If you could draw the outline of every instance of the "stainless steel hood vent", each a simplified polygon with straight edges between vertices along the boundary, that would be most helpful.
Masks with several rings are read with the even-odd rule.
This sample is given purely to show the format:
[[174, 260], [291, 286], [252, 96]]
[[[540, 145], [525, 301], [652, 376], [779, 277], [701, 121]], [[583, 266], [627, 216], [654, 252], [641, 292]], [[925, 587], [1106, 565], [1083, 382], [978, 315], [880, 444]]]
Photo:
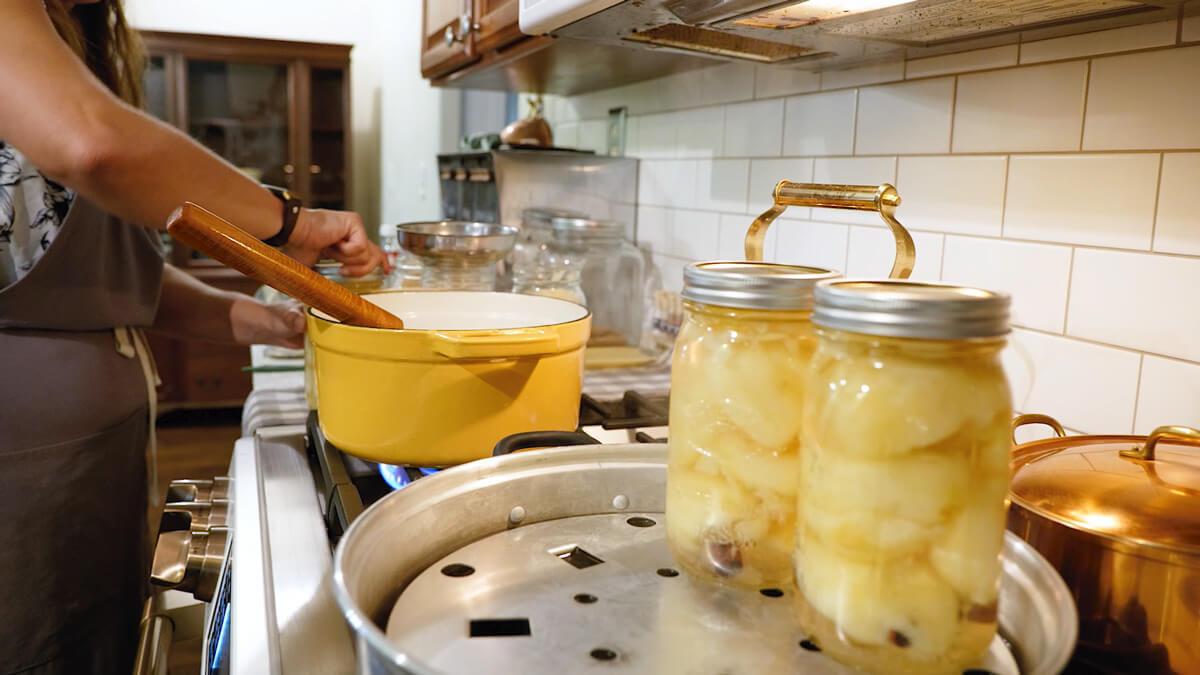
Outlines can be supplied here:
[[550, 35], [636, 48], [695, 53], [717, 59], [793, 65], [814, 69], [905, 57], [909, 58], [1019, 41], [1022, 34], [1036, 29], [1042, 38], [1167, 19], [1176, 16], [1181, 0], [917, 0], [897, 3], [891, 0], [653, 0], [625, 0], [550, 31]]

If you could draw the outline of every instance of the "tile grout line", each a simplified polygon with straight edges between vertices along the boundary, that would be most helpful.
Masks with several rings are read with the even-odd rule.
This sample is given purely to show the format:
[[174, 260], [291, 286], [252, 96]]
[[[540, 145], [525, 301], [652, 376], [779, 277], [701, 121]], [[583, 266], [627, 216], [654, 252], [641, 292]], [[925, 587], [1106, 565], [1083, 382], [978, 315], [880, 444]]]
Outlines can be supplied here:
[[953, 148], [954, 132], [957, 108], [957, 92], [959, 81], [959, 77], [955, 74], [952, 88], [951, 109], [950, 114], [947, 153], [953, 154]]
[[1006, 224], [1007, 215], [1007, 211], [1009, 179], [1012, 168], [1012, 155], [1005, 155], [1004, 159], [1005, 163], [1005, 169], [1003, 182], [1002, 195], [1001, 220], [1000, 225], [1000, 238], [1004, 238], [1004, 232]]
[[1143, 352], [1139, 357], [1138, 372], [1134, 390], [1133, 414], [1131, 422], [1130, 433], [1134, 433], [1137, 425], [1138, 410], [1140, 399], [1140, 386], [1143, 375], [1143, 371], [1145, 362], [1145, 355]]
[[1079, 144], [1077, 152], [1082, 152], [1085, 137], [1088, 106], [1088, 99], [1090, 91], [1090, 83], [1092, 71], [1092, 59], [1089, 58], [1086, 62], [1084, 85], [1082, 102], [1081, 121], [1079, 139]]
[[[1200, 254], [1191, 254], [1143, 249], [1136, 249], [1048, 240], [1008, 237], [970, 232], [956, 232], [923, 228], [905, 227], [912, 232], [966, 237], [988, 241], [1063, 248], [1069, 247], [1080, 250], [1137, 255], [1146, 255], [1163, 258], [1168, 258], [1192, 262], [1200, 262]], [[887, 225], [854, 221], [841, 221], [828, 218], [814, 218], [810, 212], [809, 216], [787, 215], [786, 219], [792, 220], [809, 221], [834, 225], [848, 225], [885, 230]], [[721, 213], [743, 217], [758, 215], [747, 213], [729, 213], [700, 208], [692, 208], [687, 210]], [[647, 202], [634, 205], [638, 207], [679, 208], [664, 204]]]
[[1063, 318], [1062, 325], [1062, 335], [1066, 337], [1070, 309], [1074, 259], [1076, 250], [1073, 246], [1070, 251], [1069, 259], [1067, 285]]
[[803, 159], [811, 156], [822, 159], [864, 159], [900, 156], [914, 158], [942, 158], [946, 159], [964, 157], [997, 157], [1009, 155], [1036, 157], [1101, 157], [1107, 155], [1123, 155], [1140, 154], [1147, 155], [1165, 153], [1191, 153], [1200, 152], [1200, 146], [1196, 147], [1125, 149], [1103, 149], [1079, 151], [1067, 149], [1040, 151], [1016, 150], [1000, 150], [941, 153], [886, 153], [855, 155], [847, 154], [812, 155], [808, 154], [773, 156], [758, 156], [744, 155], [693, 157], [643, 157], [636, 155], [626, 155], [645, 161], [655, 161], [675, 159]]
[[856, 88], [854, 91], [854, 105], [852, 113], [851, 128], [852, 133], [851, 156], [856, 156], [857, 148], [857, 134], [858, 113], [860, 97], [860, 90]]
[[1165, 165], [1165, 153], [1160, 153], [1159, 157], [1158, 174], [1156, 182], [1155, 198], [1154, 203], [1154, 211], [1152, 219], [1150, 238], [1150, 251], [1154, 253], [1156, 236], [1158, 216], [1161, 198], [1161, 186]]
[[[647, 110], [637, 115], [653, 114], [709, 107], [726, 104], [795, 96], [815, 94], [853, 89], [864, 86], [873, 86], [942, 77], [992, 72], [1022, 68], [1029, 68], [1053, 64], [1139, 54], [1158, 51], [1165, 51], [1182, 47], [1200, 46], [1200, 41], [1183, 41], [1181, 37], [1178, 43], [1116, 51], [1073, 56], [1025, 64], [1016, 64], [964, 71], [951, 71], [930, 75], [919, 76], [914, 78], [888, 79], [875, 82], [869, 82], [828, 89], [819, 88], [815, 90], [798, 92], [794, 94], [785, 94], [758, 99], [752, 95], [751, 98], [725, 101], [720, 100], [691, 105], [684, 105], [673, 108], [669, 107], [658, 110]], [[953, 54], [943, 54], [928, 58], [939, 56], [949, 56]], [[954, 53], [963, 54], [976, 50]], [[822, 86], [824, 78], [822, 75], [821, 82], [818, 86]], [[907, 59], [903, 70], [907, 71]], [[586, 96], [591, 93], [585, 93], [578, 96]]]
[[1104, 342], [1093, 339], [1070, 335], [1062, 335], [1042, 329], [1036, 328], [1021, 324], [1013, 324], [1013, 327], [1028, 332], [1048, 337], [1056, 338], [1104, 348], [1125, 353], [1167, 359], [1189, 365], [1200, 367], [1200, 362], [1176, 356], [1171, 356], [1156, 352]]

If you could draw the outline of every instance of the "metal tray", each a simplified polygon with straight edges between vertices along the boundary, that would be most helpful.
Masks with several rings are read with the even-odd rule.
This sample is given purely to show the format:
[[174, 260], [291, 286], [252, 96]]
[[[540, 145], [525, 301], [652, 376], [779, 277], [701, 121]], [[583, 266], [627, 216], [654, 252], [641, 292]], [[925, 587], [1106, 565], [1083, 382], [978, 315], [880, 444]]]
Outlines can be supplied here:
[[[571, 447], [528, 452], [474, 462], [422, 479], [372, 506], [352, 526], [335, 554], [334, 593], [359, 642], [359, 672], [428, 675], [467, 673], [694, 673], [738, 675], [744, 673], [853, 673], [819, 652], [793, 622], [790, 589], [737, 590], [691, 578], [678, 571], [665, 544], [663, 521], [666, 469], [666, 446], [646, 444]], [[1000, 633], [978, 670], [1003, 675], [1050, 675], [1065, 667], [1075, 642], [1077, 619], [1068, 589], [1051, 566], [1021, 539], [1006, 533], [999, 615]]]

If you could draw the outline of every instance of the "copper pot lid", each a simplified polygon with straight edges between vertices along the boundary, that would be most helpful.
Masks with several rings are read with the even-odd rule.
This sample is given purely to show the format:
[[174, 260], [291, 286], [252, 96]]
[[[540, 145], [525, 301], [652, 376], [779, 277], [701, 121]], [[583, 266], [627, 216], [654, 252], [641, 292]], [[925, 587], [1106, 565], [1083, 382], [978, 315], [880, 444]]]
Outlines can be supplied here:
[[1050, 519], [1076, 529], [1136, 545], [1200, 555], [1200, 431], [1184, 427], [1160, 427], [1148, 435], [1062, 436], [1062, 426], [1044, 415], [1020, 415], [1014, 420], [1013, 428], [1032, 423], [1042, 423], [1054, 427], [1059, 437], [1019, 444], [1014, 450], [1011, 501]]

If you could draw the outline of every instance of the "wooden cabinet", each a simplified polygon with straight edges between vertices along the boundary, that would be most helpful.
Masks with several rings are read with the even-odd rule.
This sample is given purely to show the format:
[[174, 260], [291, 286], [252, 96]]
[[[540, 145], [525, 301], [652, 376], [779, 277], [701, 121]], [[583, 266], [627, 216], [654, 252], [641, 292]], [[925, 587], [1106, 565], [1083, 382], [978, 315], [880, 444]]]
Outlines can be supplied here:
[[494, 52], [526, 37], [519, 29], [519, 0], [424, 0], [423, 22], [424, 40], [422, 45], [421, 66], [423, 77], [436, 78], [447, 75], [485, 58], [492, 58]]
[[[162, 32], [142, 32], [149, 60], [145, 78], [146, 110], [182, 130], [260, 182], [289, 188], [313, 208], [346, 209], [350, 186], [349, 46]], [[153, 336], [151, 343], [163, 382], [159, 395], [164, 407], [239, 404], [250, 391], [250, 376], [240, 368], [249, 364], [249, 348], [184, 342]], [[214, 287], [251, 294], [260, 284], [164, 236], [170, 262]]]
[[526, 35], [519, 30], [519, 0], [423, 0], [423, 39], [421, 47], [421, 72], [434, 86], [569, 95], [609, 88], [714, 64], [711, 59], [683, 53], [637, 50], [585, 41]]

